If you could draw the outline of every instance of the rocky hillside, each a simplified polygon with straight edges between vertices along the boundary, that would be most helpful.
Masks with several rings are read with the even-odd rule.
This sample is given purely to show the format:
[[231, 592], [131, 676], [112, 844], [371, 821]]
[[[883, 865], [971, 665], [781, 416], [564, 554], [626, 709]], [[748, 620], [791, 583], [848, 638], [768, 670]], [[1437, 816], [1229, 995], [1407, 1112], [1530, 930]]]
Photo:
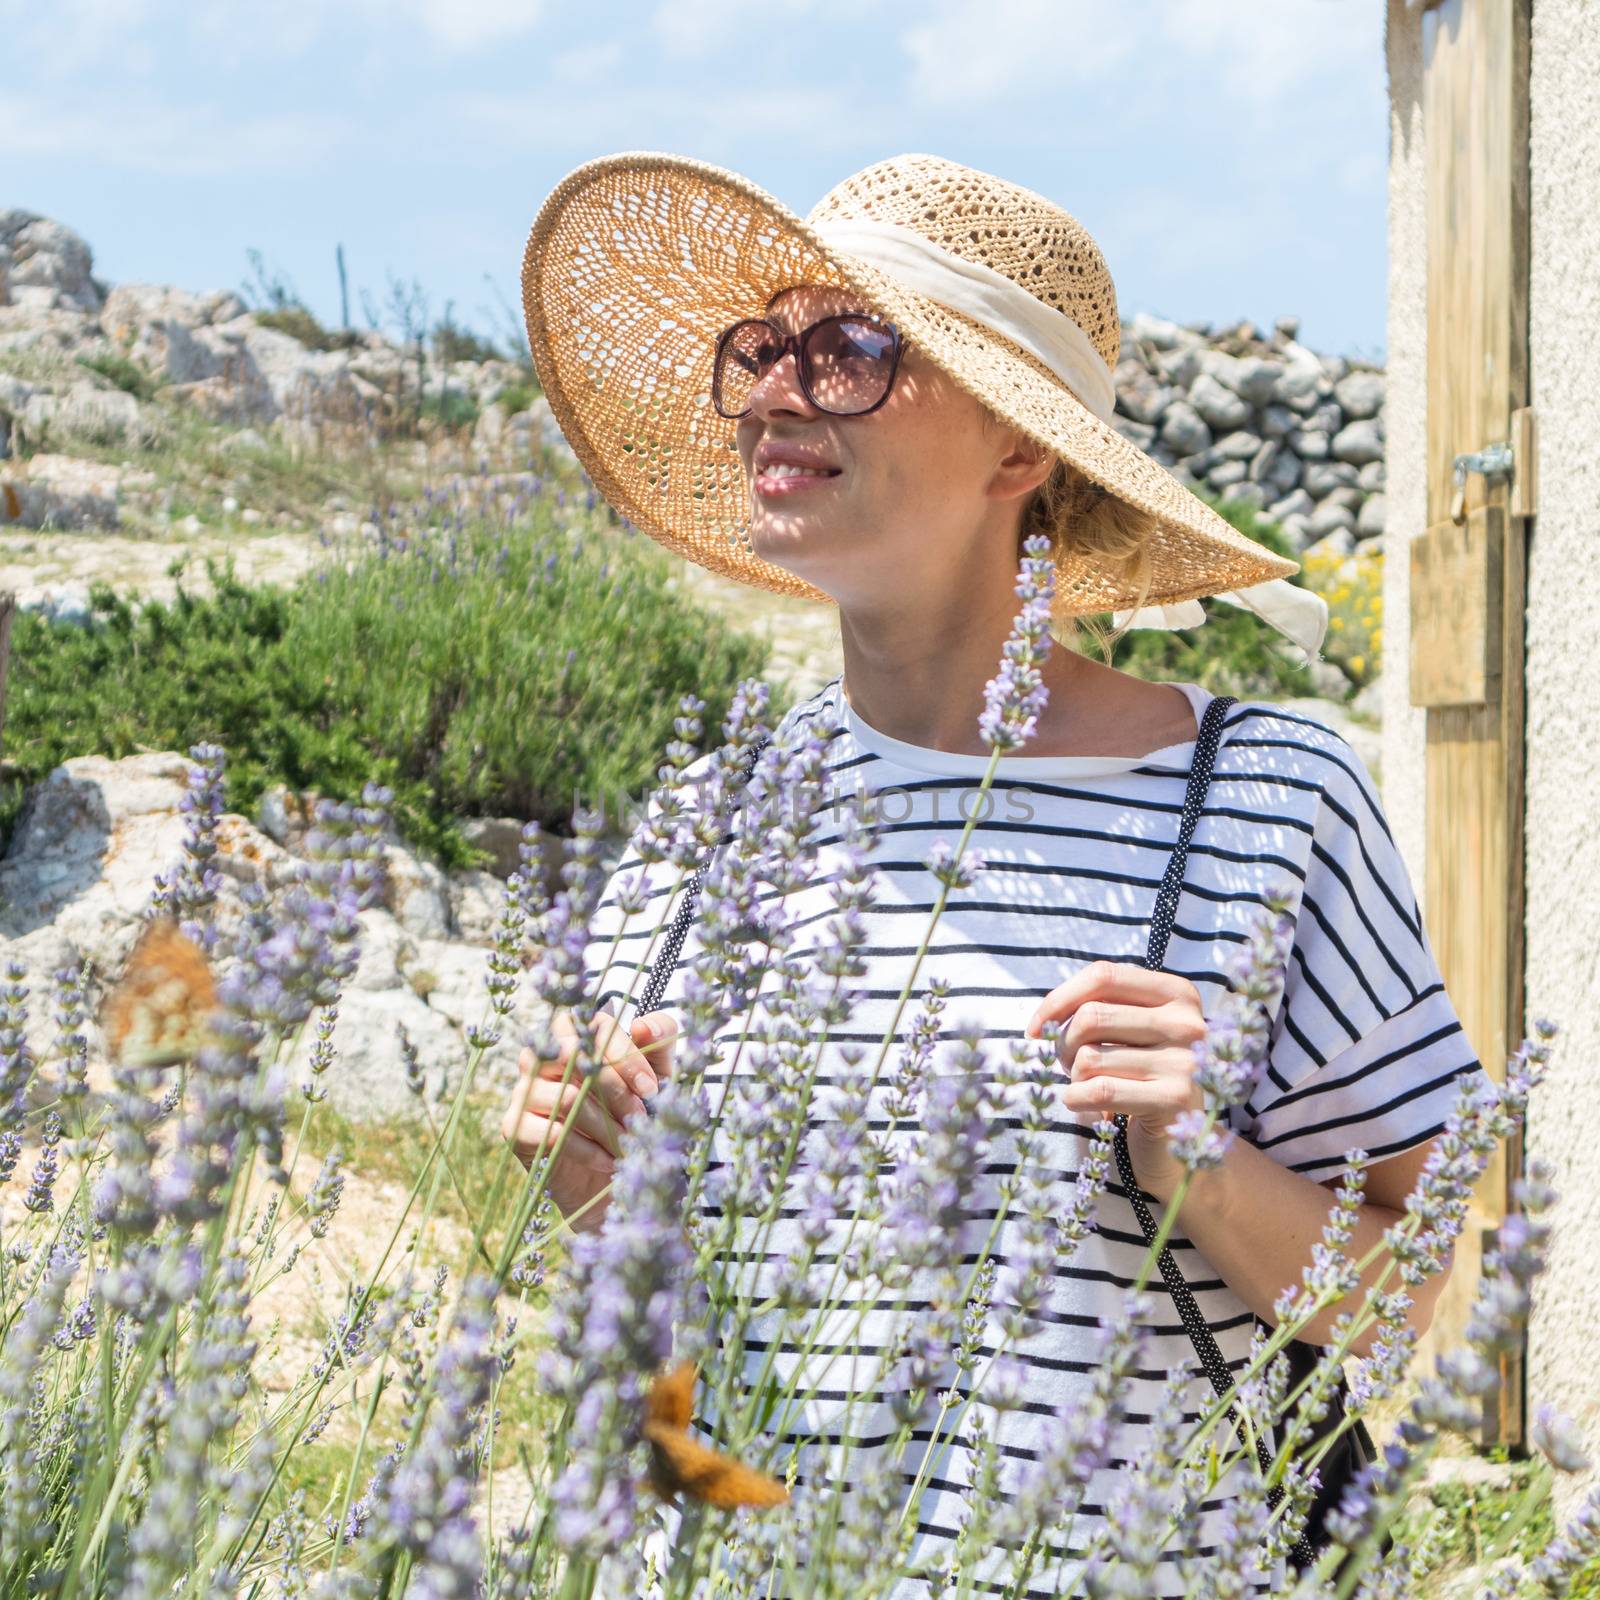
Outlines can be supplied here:
[[[474, 419], [473, 450], [500, 459], [541, 442], [565, 449], [545, 404], [528, 394], [525, 369], [503, 360], [440, 362], [373, 332], [335, 331], [248, 308], [236, 293], [133, 284], [111, 286], [94, 276], [89, 244], [60, 222], [17, 210], [0, 213], [0, 463], [0, 521], [37, 528], [115, 528], [123, 506], [147, 504], [161, 487], [153, 477], [74, 457], [73, 442], [148, 446], [185, 414], [237, 429], [242, 450], [264, 434], [317, 437], [332, 423], [374, 428], [427, 404], [439, 414]], [[1119, 429], [1186, 482], [1249, 503], [1281, 522], [1299, 549], [1326, 538], [1342, 553], [1383, 534], [1383, 373], [1312, 351], [1298, 341], [1298, 319], [1282, 318], [1268, 336], [1247, 324], [1182, 326], [1142, 313], [1125, 326], [1116, 379]]]
[[[114, 530], [126, 511], [160, 507], [160, 477], [104, 460], [109, 449], [148, 450], [170, 440], [184, 420], [202, 421], [235, 431], [230, 445], [246, 453], [270, 436], [320, 446], [342, 425], [348, 438], [391, 431], [423, 414], [475, 422], [474, 446], [498, 452], [537, 441], [564, 447], [541, 398], [528, 405], [526, 369], [506, 360], [447, 361], [371, 332], [321, 330], [312, 319], [250, 310], [236, 293], [136, 284], [111, 286], [94, 276], [88, 243], [59, 222], [16, 210], [0, 212], [0, 523], [40, 529]], [[516, 417], [495, 402], [518, 393]]]

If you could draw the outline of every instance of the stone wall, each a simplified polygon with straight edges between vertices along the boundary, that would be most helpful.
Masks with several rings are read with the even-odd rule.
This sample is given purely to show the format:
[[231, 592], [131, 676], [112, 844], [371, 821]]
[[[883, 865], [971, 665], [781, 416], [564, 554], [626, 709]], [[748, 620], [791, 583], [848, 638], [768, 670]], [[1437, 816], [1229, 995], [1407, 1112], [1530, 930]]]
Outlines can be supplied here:
[[1191, 487], [1205, 487], [1227, 502], [1245, 502], [1280, 523], [1298, 553], [1324, 539], [1341, 553], [1382, 540], [1385, 518], [1384, 420], [1385, 378], [1382, 370], [1355, 366], [1343, 356], [1320, 356], [1298, 341], [1298, 319], [1282, 317], [1269, 337], [1245, 323], [1214, 332], [1208, 323], [1183, 326], [1141, 313], [1125, 326], [1116, 378], [1119, 430]]

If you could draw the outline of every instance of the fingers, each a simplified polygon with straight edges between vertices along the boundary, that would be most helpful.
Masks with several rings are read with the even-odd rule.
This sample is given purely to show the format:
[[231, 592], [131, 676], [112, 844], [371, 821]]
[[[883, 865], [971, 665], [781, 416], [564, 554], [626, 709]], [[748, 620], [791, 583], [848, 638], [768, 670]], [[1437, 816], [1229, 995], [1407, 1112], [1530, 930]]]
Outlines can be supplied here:
[[615, 1151], [620, 1123], [643, 1112], [643, 1102], [630, 1094], [620, 1116], [596, 1099], [594, 1086], [585, 1096], [582, 1083], [561, 1084], [557, 1081], [534, 1079], [526, 1108], [541, 1116], [573, 1121], [575, 1132], [581, 1132], [607, 1150]]
[[1058, 1091], [1063, 1105], [1069, 1112], [1092, 1114], [1097, 1117], [1120, 1113], [1169, 1120], [1193, 1105], [1193, 1091], [1168, 1075], [1135, 1078], [1108, 1074], [1079, 1079], [1062, 1085]]
[[[553, 1151], [561, 1135], [562, 1123], [530, 1112], [524, 1114], [509, 1137], [515, 1154], [525, 1167], [530, 1167], [534, 1160]], [[615, 1159], [607, 1150], [584, 1135], [574, 1126], [562, 1147], [561, 1163], [608, 1178], [615, 1171]]]
[[1097, 1000], [1081, 1005], [1057, 1037], [1057, 1056], [1070, 1072], [1084, 1053], [1121, 1047], [1150, 1050], [1179, 1047], [1187, 1053], [1194, 1042], [1206, 1036], [1206, 1023], [1200, 1012], [1180, 1000], [1153, 1006], [1125, 1005]]
[[1180, 976], [1129, 962], [1096, 961], [1084, 966], [1051, 991], [1038, 1003], [1023, 1031], [1026, 1037], [1039, 1037], [1041, 1024], [1047, 1021], [1066, 1021], [1092, 1002], [1118, 1008], [1192, 1004], [1195, 1015], [1200, 1013], [1199, 993], [1192, 982]]
[[1109, 1075], [1141, 1079], [1151, 1079], [1163, 1073], [1177, 1071], [1186, 1073], [1190, 1070], [1187, 1063], [1173, 1063], [1164, 1059], [1166, 1052], [1145, 1048], [1087, 1047], [1078, 1050], [1070, 1071], [1071, 1081], [1080, 1082], [1092, 1077]]
[[679, 1031], [676, 1018], [669, 1011], [657, 1010], [635, 1017], [630, 1024], [630, 1031], [637, 1048], [646, 1058], [658, 1079], [671, 1077], [674, 1065], [674, 1049]]
[[[637, 1109], [637, 1102], [657, 1092], [658, 1080], [647, 1059], [635, 1048], [614, 1014], [602, 1006], [594, 1015], [593, 1028], [596, 1053], [601, 1063], [589, 1095], [602, 1101], [615, 1121], [622, 1122]], [[579, 1043], [577, 1025], [566, 1011], [558, 1011], [551, 1017], [551, 1031], [561, 1048], [557, 1056], [540, 1058], [528, 1047], [520, 1053], [518, 1063], [519, 1073], [529, 1073], [544, 1081], [582, 1081], [578, 1065], [570, 1065]]]

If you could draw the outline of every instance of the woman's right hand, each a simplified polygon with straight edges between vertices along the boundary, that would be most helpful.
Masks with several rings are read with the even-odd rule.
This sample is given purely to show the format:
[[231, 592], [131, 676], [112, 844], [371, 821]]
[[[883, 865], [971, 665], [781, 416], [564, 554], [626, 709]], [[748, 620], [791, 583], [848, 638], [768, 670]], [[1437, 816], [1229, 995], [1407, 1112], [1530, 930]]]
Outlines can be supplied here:
[[571, 1225], [580, 1232], [599, 1228], [609, 1203], [608, 1190], [615, 1166], [619, 1126], [633, 1116], [645, 1114], [643, 1102], [671, 1072], [676, 1023], [669, 1012], [657, 1011], [635, 1017], [625, 1031], [611, 1011], [601, 1006], [594, 1015], [595, 1040], [603, 1065], [574, 1117], [572, 1112], [583, 1086], [577, 1067], [572, 1068], [564, 1087], [561, 1081], [577, 1044], [577, 1029], [569, 1013], [558, 1010], [550, 1023], [561, 1052], [554, 1058], [539, 1058], [529, 1046], [520, 1052], [517, 1079], [500, 1130], [526, 1168], [549, 1155], [569, 1120], [571, 1125], [549, 1177], [548, 1192], [565, 1217], [586, 1207]]

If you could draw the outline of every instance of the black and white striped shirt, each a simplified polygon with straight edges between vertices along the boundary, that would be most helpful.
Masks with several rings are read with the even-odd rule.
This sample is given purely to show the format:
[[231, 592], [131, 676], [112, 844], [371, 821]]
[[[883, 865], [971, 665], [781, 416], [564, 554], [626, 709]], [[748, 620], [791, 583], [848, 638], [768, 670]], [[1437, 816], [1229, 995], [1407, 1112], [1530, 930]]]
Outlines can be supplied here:
[[[1463, 1073], [1479, 1066], [1443, 984], [1412, 888], [1370, 775], [1348, 741], [1324, 724], [1266, 702], [1242, 700], [1226, 713], [1208, 797], [1193, 839], [1164, 968], [1195, 983], [1208, 1016], [1228, 987], [1224, 969], [1272, 887], [1294, 891], [1295, 934], [1265, 1072], [1232, 1126], [1284, 1165], [1319, 1182], [1339, 1176], [1353, 1147], [1377, 1160], [1415, 1147], [1440, 1132]], [[825, 734], [834, 795], [895, 790], [881, 805], [875, 904], [864, 912], [866, 974], [853, 988], [854, 1012], [824, 1045], [881, 1042], [941, 887], [923, 862], [940, 837], [955, 845], [972, 810], [980, 812], [970, 843], [987, 864], [971, 890], [952, 892], [919, 970], [917, 993], [934, 977], [948, 982], [943, 1041], [958, 1020], [976, 1021], [997, 1061], [1049, 989], [1100, 957], [1142, 964], [1158, 886], [1177, 837], [1194, 740], [1135, 757], [1001, 756], [986, 809], [975, 795], [990, 758], [908, 745], [864, 724], [835, 678], [784, 716], [774, 737], [804, 724]], [[1144, 1254], [1139, 1225], [1114, 1173], [1092, 1235], [1059, 1265], [1046, 1299], [1042, 1332], [1017, 1349], [1026, 1369], [1021, 1407], [990, 1418], [1010, 1472], [1032, 1457], [1053, 1412], [1090, 1369], [1097, 1318], [1114, 1313]], [[611, 956], [600, 1000], [626, 1021], [645, 985], [644, 957], [678, 869], [654, 866], [650, 907], [618, 932], [614, 879], [601, 905], [589, 951], [592, 975]], [[1113, 1460], [1140, 1459], [1144, 1427], [1170, 1369], [1194, 1362], [1192, 1347], [1158, 1274], [1152, 1277], [1154, 1339], [1113, 1446]], [[1246, 1364], [1254, 1316], [1181, 1235], [1170, 1244], [1228, 1363]], [[940, 1446], [918, 1513], [914, 1560], [936, 1560], [957, 1530], [966, 1453]], [[1073, 1592], [1073, 1563], [1089, 1546], [1117, 1487], [1115, 1468], [1097, 1474], [1064, 1545], [1035, 1567], [1026, 1593], [1043, 1597]], [[1090, 1128], [1059, 1106], [1040, 1139], [1064, 1200], [1073, 1185]], [[814, 876], [789, 902], [795, 918], [821, 927], [830, 913], [827, 827], [823, 829]], [[1186, 1533], [1191, 1554], [1209, 1550], [1233, 1475], [1226, 1477]], [[833, 1437], [841, 1420], [826, 1380], [794, 1434]], [[864, 1444], [894, 1432], [887, 1404], [856, 1404], [849, 1433]], [[1017, 1122], [995, 1127], [985, 1182], [1012, 1171]], [[698, 945], [692, 928], [661, 1005], [671, 1010]], [[1161, 1564], [1158, 1595], [1185, 1593], [1179, 1549]], [[865, 1366], [890, 1329], [888, 1311], [862, 1328]], [[765, 1357], [764, 1323], [756, 1319], [747, 1338], [748, 1382]], [[793, 1243], [782, 1220], [768, 1241], [768, 1260], [781, 1261]], [[923, 1459], [928, 1434], [919, 1429], [904, 1460], [908, 1483]], [[1181, 683], [1199, 720], [1212, 695], [1197, 684]], [[906, 1040], [917, 995], [901, 1012], [896, 1041]], [[1003, 1266], [1011, 1222], [1004, 1223], [994, 1252]], [[976, 1234], [975, 1249], [994, 1216], [994, 1195]], [[633, 875], [640, 863], [630, 850], [616, 871]], [[895, 1596], [927, 1593], [925, 1584], [905, 1582]], [[1198, 1383], [1190, 1403], [1210, 1398]]]

